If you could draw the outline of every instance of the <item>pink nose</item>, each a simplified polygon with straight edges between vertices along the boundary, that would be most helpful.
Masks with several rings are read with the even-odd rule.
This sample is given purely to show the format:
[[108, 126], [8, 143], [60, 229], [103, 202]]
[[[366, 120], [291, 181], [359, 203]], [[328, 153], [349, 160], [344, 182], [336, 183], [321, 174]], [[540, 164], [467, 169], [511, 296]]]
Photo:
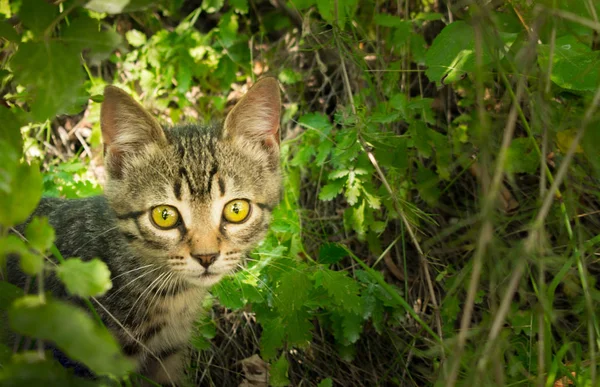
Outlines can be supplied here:
[[219, 253], [215, 253], [211, 254], [190, 254], [192, 258], [196, 260], [206, 269], [215, 262], [218, 257]]

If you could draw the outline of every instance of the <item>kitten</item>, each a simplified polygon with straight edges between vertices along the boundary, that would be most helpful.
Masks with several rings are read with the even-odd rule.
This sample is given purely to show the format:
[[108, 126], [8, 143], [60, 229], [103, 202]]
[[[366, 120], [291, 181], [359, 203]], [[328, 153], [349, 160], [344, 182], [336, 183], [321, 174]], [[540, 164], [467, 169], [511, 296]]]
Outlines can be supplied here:
[[[182, 358], [203, 298], [209, 287], [234, 270], [245, 253], [264, 237], [269, 224], [271, 212], [280, 199], [281, 183], [279, 164], [279, 125], [281, 104], [278, 83], [274, 78], [264, 78], [256, 83], [229, 113], [222, 127], [203, 127], [196, 125], [183, 125], [164, 130], [150, 114], [122, 90], [112, 86], [106, 87], [101, 112], [101, 123], [108, 179], [103, 196], [72, 200], [43, 198], [34, 215], [48, 217], [56, 232], [56, 245], [64, 257], [78, 256], [85, 260], [100, 257], [110, 268], [114, 287], [99, 300], [103, 307], [95, 306], [104, 322], [119, 341], [125, 354], [135, 361], [138, 371], [159, 383], [177, 383], [182, 375], [184, 362]], [[48, 278], [46, 286], [61, 297], [68, 297], [54, 276]], [[23, 283], [23, 274], [9, 268], [11, 282]]]

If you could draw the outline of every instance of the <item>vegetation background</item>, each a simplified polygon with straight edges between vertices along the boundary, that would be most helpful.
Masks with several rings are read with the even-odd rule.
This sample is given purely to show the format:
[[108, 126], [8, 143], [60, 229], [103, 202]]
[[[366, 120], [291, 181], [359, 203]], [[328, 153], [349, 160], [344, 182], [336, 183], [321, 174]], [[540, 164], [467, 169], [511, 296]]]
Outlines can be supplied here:
[[[556, 1], [326, 0], [94, 0], [88, 1], [0, 0], [0, 266], [8, 253], [20, 253], [22, 268], [41, 282], [43, 271], [55, 270], [72, 293], [88, 299], [89, 312], [42, 294], [24, 295], [22, 290], [0, 281], [0, 311], [8, 317], [2, 326], [30, 338], [13, 349], [0, 344], [0, 385], [138, 385], [141, 378], [132, 372], [115, 342], [94, 316], [96, 297], [110, 287], [110, 274], [100, 260], [87, 263], [61, 256], [53, 245], [54, 232], [44, 219], [35, 220], [22, 236], [10, 230], [29, 216], [42, 194], [72, 198], [100, 194], [104, 178], [99, 117], [103, 86], [114, 83], [131, 93], [168, 125], [187, 120], [220, 120], [254, 80], [267, 74], [279, 78], [286, 112], [282, 121], [282, 162], [285, 173], [285, 195], [266, 240], [248, 259], [247, 266], [214, 288], [205, 306], [209, 312], [199, 320], [188, 367], [189, 385], [215, 386], [270, 385], [366, 386], [379, 385], [418, 386], [597, 386], [600, 334], [597, 254], [600, 242], [599, 194], [600, 3], [593, 0]], [[76, 379], [43, 351], [43, 341], [51, 342], [105, 378], [93, 382]]]

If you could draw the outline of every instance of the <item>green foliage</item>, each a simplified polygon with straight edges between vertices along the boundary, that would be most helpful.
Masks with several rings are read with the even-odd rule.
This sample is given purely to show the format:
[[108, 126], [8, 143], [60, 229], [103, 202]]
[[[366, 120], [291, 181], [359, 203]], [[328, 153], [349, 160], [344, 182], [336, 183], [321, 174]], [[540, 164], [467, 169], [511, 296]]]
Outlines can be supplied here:
[[[2, 173], [4, 180], [4, 189], [0, 191], [0, 224], [5, 227], [8, 227], [25, 221], [37, 205], [41, 197], [42, 178], [39, 169], [38, 165], [14, 164], [13, 165], [6, 163]], [[7, 152], [11, 152], [10, 147]]]
[[89, 366], [91, 370], [100, 375], [109, 374], [119, 377], [127, 374], [132, 368], [132, 364], [122, 355], [116, 342], [105, 327], [100, 326], [87, 314], [81, 310], [64, 302], [52, 300], [44, 300], [37, 296], [25, 296], [13, 302], [12, 306], [9, 311], [9, 319], [11, 328], [19, 333], [54, 342], [58, 348], [64, 351], [68, 356]]
[[90, 261], [84, 262], [78, 259], [71, 258], [61, 263], [56, 269], [57, 274], [70, 294], [85, 298], [102, 295], [112, 288], [112, 284], [110, 280], [110, 271], [104, 262], [96, 258]]
[[290, 381], [288, 375], [289, 363], [284, 353], [278, 360], [272, 364], [271, 369], [271, 376], [269, 380], [270, 385], [277, 387], [282, 387], [290, 385]]
[[[599, 324], [594, 305], [599, 301], [593, 256], [597, 255], [598, 159], [599, 134], [593, 96], [600, 84], [597, 17], [600, 7], [592, 2], [511, 2], [493, 7], [481, 4], [451, 5], [452, 18], [442, 3], [418, 2], [404, 8], [393, 2], [373, 4], [351, 0], [337, 2], [314, 0], [263, 2], [210, 0], [185, 15], [180, 2], [110, 0], [82, 3], [24, 0], [0, 3], [0, 42], [5, 52], [0, 113], [0, 269], [9, 255], [18, 256], [23, 270], [43, 282], [45, 273], [56, 272], [71, 294], [84, 299], [105, 293], [111, 286], [109, 269], [99, 260], [62, 259], [53, 245], [54, 233], [45, 218], [34, 218], [21, 236], [10, 229], [28, 219], [42, 196], [83, 197], [101, 193], [101, 186], [91, 178], [100, 152], [99, 103], [104, 84], [115, 83], [134, 94], [165, 121], [217, 120], [240, 93], [240, 85], [267, 72], [281, 80], [285, 107], [281, 147], [285, 186], [266, 240], [252, 253], [247, 268], [227, 278], [211, 290], [219, 306], [245, 316], [261, 327], [253, 331], [262, 357], [270, 362], [271, 386], [345, 383], [346, 366], [360, 368], [368, 350], [373, 374], [381, 384], [448, 385], [454, 368], [458, 384], [491, 385], [553, 384], [566, 376], [578, 385], [591, 385]], [[0, 281], [0, 310], [7, 311], [14, 331], [50, 342], [98, 373], [119, 379], [131, 370], [110, 334], [84, 311], [40, 293], [32, 297]], [[0, 385], [84, 385], [54, 362], [26, 350], [15, 354], [0, 344]], [[222, 320], [208, 312], [198, 319], [192, 343], [196, 351], [210, 351], [222, 334]], [[583, 125], [589, 125], [557, 192], [546, 193]], [[65, 140], [77, 130], [64, 114], [76, 114], [89, 133], [75, 145]], [[544, 233], [531, 244], [542, 202], [548, 197], [557, 199], [541, 222]], [[309, 370], [330, 354], [329, 343], [338, 353], [330, 369]], [[508, 142], [504, 137], [512, 108], [517, 122]], [[474, 307], [468, 328], [460, 327], [467, 306]], [[488, 198], [496, 170], [499, 194]], [[456, 348], [460, 332], [469, 332], [460, 351]], [[523, 261], [528, 278], [514, 278]], [[490, 222], [493, 235], [482, 235], [484, 222]], [[58, 260], [56, 266], [44, 258], [50, 250]], [[515, 101], [520, 82], [524, 85], [519, 101]], [[509, 294], [508, 309], [500, 304]]]

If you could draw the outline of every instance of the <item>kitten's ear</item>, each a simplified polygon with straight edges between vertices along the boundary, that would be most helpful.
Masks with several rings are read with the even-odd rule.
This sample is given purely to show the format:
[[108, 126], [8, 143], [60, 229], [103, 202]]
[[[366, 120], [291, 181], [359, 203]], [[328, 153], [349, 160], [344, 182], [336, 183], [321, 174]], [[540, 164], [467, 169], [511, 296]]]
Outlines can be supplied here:
[[255, 83], [235, 106], [228, 115], [224, 124], [225, 136], [230, 137], [242, 137], [250, 141], [261, 142], [267, 149], [277, 149], [280, 142], [279, 123], [280, 125], [281, 102], [279, 86], [278, 82], [275, 78], [269, 77], [261, 79]]
[[124, 91], [114, 86], [107, 86], [104, 91], [104, 99], [101, 109], [101, 126], [107, 165], [110, 174], [120, 177], [123, 162], [125, 158], [138, 152], [147, 144], [154, 143], [165, 143], [166, 139], [162, 128], [156, 119], [129, 95]]

